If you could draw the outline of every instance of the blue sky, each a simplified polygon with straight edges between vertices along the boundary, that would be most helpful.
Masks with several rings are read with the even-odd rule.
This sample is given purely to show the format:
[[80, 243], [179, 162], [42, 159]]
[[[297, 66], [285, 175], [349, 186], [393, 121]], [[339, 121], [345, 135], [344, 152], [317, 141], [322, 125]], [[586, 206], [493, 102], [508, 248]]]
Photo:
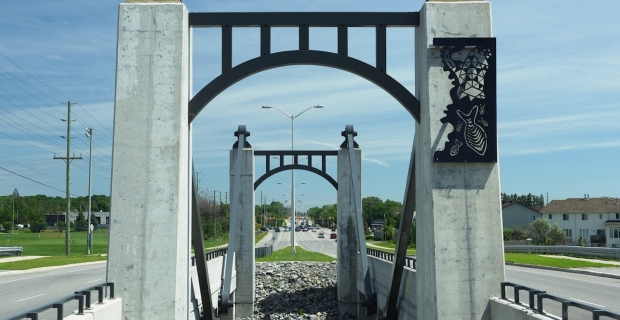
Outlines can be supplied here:
[[[494, 35], [498, 40], [498, 128], [502, 192], [548, 194], [550, 200], [588, 195], [620, 197], [620, 171], [617, 164], [620, 157], [620, 62], [620, 6], [614, 1], [492, 1]], [[54, 153], [64, 155], [66, 150], [65, 134], [66, 100], [78, 102], [72, 109], [74, 142], [71, 150], [85, 158], [72, 164], [72, 194], [86, 196], [88, 183], [88, 140], [84, 135], [85, 126], [94, 127], [93, 162], [93, 194], [109, 194], [118, 1], [58, 1], [2, 1], [0, 9], [0, 167], [39, 182], [34, 182], [0, 169], [0, 194], [9, 195], [16, 187], [22, 195], [44, 194], [65, 197], [65, 166], [61, 160], [52, 160]], [[323, 104], [325, 108], [310, 110], [295, 121], [295, 149], [335, 150], [343, 140], [340, 133], [348, 123], [354, 125], [363, 154], [363, 194], [402, 202], [414, 129], [414, 119], [391, 96], [365, 80], [343, 71], [320, 67], [300, 66], [275, 69], [252, 76], [236, 84], [217, 97], [194, 121], [194, 163], [199, 174], [201, 189], [228, 192], [228, 158], [237, 126], [244, 123], [251, 132], [250, 142], [256, 150], [290, 149], [290, 120], [275, 110], [260, 108], [267, 104], [295, 114], [312, 105]], [[419, 11], [424, 1], [223, 1], [185, 0], [190, 11]], [[414, 29], [388, 29], [387, 68], [390, 75], [414, 92]], [[220, 32], [216, 29], [194, 30], [194, 93], [220, 73]], [[336, 202], [336, 192], [323, 178], [297, 170], [297, 193], [303, 210], [313, 206]], [[246, 28], [233, 30], [233, 66], [257, 56], [259, 51], [259, 30]], [[372, 29], [356, 28], [349, 31], [349, 55], [371, 64], [374, 60], [374, 34]], [[257, 190], [257, 204], [261, 190], [268, 200], [288, 200], [289, 189], [277, 182], [290, 183], [290, 171], [269, 178]], [[336, 30], [332, 28], [312, 28], [310, 35], [310, 49], [336, 52]], [[296, 28], [278, 28], [272, 32], [272, 52], [294, 49], [297, 43]], [[256, 161], [256, 177], [263, 173], [263, 162]], [[330, 162], [327, 171], [335, 176], [335, 162]]]

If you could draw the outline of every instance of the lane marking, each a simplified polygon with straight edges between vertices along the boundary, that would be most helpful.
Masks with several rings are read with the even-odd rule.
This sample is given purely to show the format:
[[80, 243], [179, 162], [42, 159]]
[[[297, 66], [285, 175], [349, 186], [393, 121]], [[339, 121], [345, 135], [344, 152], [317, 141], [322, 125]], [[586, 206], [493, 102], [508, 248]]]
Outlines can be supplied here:
[[93, 267], [76, 270], [74, 270], [66, 272], [60, 272], [45, 274], [29, 277], [17, 279], [1, 282], [0, 283], [0, 284], [4, 284], [23, 280], [35, 279], [36, 278], [49, 276], [54, 275], [71, 273], [84, 271], [87, 270], [100, 268], [104, 268], [106, 267], [105, 263], [104, 265], [100, 266]]
[[100, 281], [103, 279], [98, 279], [91, 281], [85, 283], [87, 284]]
[[578, 299], [574, 298], [570, 298], [570, 299], [581, 302], [586, 304], [600, 307], [605, 308], [606, 308], [605, 306], [598, 304], [593, 303], [591, 302], [585, 301]]
[[[506, 267], [506, 270], [510, 270], [518, 272], [525, 272], [534, 273], [540, 275], [552, 276], [561, 278], [568, 279], [575, 281], [580, 281], [589, 283], [593, 283], [616, 287], [620, 288], [620, 285], [615, 285], [602, 282], [584, 280], [580, 279], [562, 276], [557, 275], [550, 273], [543, 273], [534, 271], [526, 270], [515, 269]], [[554, 271], [552, 270], [544, 270], [547, 271]], [[562, 272], [560, 271], [555, 271], [558, 272]]]
[[19, 302], [31, 299], [44, 295], [45, 294], [41, 294], [34, 296], [30, 297], [15, 301], [13, 302]]

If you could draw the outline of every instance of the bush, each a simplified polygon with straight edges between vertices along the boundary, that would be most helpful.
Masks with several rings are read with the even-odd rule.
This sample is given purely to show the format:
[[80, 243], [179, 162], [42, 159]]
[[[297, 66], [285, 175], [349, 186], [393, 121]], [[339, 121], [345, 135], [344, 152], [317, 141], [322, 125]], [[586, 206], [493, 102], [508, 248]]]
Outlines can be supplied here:
[[584, 246], [584, 241], [582, 235], [579, 235], [578, 240], [578, 245], [580, 246]]
[[512, 232], [512, 237], [513, 239], [518, 241], [521, 240], [525, 240], [529, 238], [530, 237], [530, 233], [525, 227], [521, 226], [517, 226]]
[[532, 221], [531, 226], [534, 243], [539, 244], [546, 244], [549, 232], [551, 228], [550, 224], [548, 220], [543, 218], [538, 218], [533, 222]]
[[563, 244], [564, 243], [565, 235], [564, 231], [560, 228], [559, 224], [556, 222], [550, 229], [548, 235], [548, 237], [553, 245]]
[[392, 240], [394, 236], [394, 231], [392, 227], [390, 226], [384, 226], [384, 234], [385, 240]]
[[30, 224], [30, 231], [34, 233], [37, 233], [47, 228], [47, 223], [44, 221], [37, 221]]
[[503, 239], [504, 241], [508, 241], [511, 240], [513, 235], [513, 231], [512, 230], [508, 228], [504, 228], [503, 231]]

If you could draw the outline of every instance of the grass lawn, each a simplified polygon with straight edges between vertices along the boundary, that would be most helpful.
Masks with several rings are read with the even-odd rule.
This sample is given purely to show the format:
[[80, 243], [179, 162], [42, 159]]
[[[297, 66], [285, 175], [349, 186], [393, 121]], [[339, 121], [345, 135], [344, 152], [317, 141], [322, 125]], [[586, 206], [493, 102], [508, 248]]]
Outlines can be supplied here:
[[596, 267], [619, 267], [616, 265], [593, 262], [558, 258], [553, 258], [541, 256], [536, 254], [514, 253], [505, 253], [505, 261], [514, 263], [544, 266], [560, 268], [573, 268]]
[[[391, 241], [382, 241], [370, 240], [366, 240], [367, 246], [367, 247], [372, 248], [374, 247], [370, 246], [371, 245], [382, 247], [378, 249], [380, 250], [389, 252], [394, 253], [396, 248], [396, 244]], [[416, 255], [416, 248], [411, 248], [410, 246], [407, 250], [407, 255]]]
[[286, 247], [286, 248], [276, 251], [270, 255], [265, 257], [256, 259], [257, 262], [270, 262], [293, 261], [301, 261], [324, 262], [331, 262], [335, 260], [335, 258], [319, 253], [307, 251], [296, 245], [296, 254], [291, 254], [291, 246]]
[[[2, 246], [23, 246], [23, 256], [65, 256], [65, 240], [60, 232], [44, 232], [40, 238], [39, 233], [21, 232], [18, 234], [9, 234], [7, 240], [7, 234], [0, 234], [0, 242]], [[80, 232], [70, 232], [71, 243], [70, 246], [72, 256], [86, 256], [86, 243], [87, 231]], [[108, 230], [97, 230], [93, 232], [93, 244], [92, 253], [97, 254], [107, 254], [108, 246]]]
[[85, 256], [83, 255], [73, 255], [71, 256], [52, 256], [29, 260], [18, 261], [12, 262], [0, 263], [0, 269], [5, 270], [23, 270], [43, 267], [58, 266], [80, 263], [106, 260], [108, 256], [96, 255]]

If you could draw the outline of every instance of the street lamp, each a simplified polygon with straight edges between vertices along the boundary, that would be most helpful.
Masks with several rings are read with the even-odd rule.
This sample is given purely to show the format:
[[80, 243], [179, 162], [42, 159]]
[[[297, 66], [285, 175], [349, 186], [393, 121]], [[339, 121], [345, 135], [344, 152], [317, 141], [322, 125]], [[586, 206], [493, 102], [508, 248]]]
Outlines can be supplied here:
[[89, 193], [88, 204], [88, 219], [87, 242], [87, 254], [90, 254], [92, 245], [91, 222], [91, 214], [92, 206], [91, 197], [92, 175], [92, 146], [93, 128], [85, 128], [85, 133], [86, 137], [90, 140], [89, 163], [89, 184], [88, 189]]
[[[302, 114], [309, 110], [313, 108], [323, 108], [323, 106], [321, 105], [312, 106], [307, 108], [303, 111], [296, 115], [290, 114], [283, 111], [276, 107], [266, 105], [261, 108], [268, 109], [273, 108], [277, 110], [286, 116], [291, 119], [291, 150], [294, 150], [294, 120]], [[295, 172], [293, 168], [291, 171], [291, 195], [292, 193], [291, 199], [291, 203], [292, 209], [291, 207], [292, 215], [291, 220], [294, 227], [295, 217]], [[295, 232], [293, 227], [291, 234], [291, 245], [292, 253], [294, 254], [296, 253], [295, 246]]]

